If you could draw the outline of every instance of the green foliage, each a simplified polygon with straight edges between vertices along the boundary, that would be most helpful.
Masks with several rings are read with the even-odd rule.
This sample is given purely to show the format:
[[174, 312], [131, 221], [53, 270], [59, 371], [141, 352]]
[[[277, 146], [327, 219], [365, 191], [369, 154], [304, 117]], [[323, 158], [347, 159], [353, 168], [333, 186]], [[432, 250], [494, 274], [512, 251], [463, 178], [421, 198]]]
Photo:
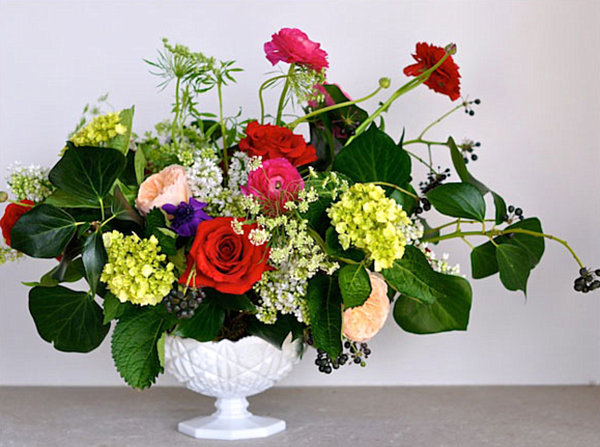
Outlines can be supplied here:
[[43, 203], [57, 207], [64, 208], [88, 208], [95, 209], [100, 207], [99, 201], [91, 201], [87, 198], [81, 197], [76, 194], [70, 193], [59, 189], [55, 191], [44, 200]]
[[396, 201], [397, 205], [398, 203], [408, 215], [412, 214], [417, 206], [417, 199], [414, 197], [418, 195], [410, 183], [405, 183], [407, 184], [401, 185], [401, 188], [412, 193], [413, 195], [408, 194], [396, 189], [391, 189], [389, 193], [389, 197]]
[[404, 185], [410, 180], [411, 162], [409, 155], [395, 143], [390, 137], [375, 126], [371, 126], [368, 130], [360, 135], [340, 151], [333, 164], [333, 170], [344, 174], [356, 182], [385, 182], [399, 186]]
[[11, 232], [11, 247], [29, 256], [37, 258], [54, 258], [59, 256], [76, 231], [76, 223], [72, 216], [65, 211], [50, 205], [44, 204], [40, 204], [29, 211], [18, 220]]
[[365, 253], [361, 250], [351, 247], [345, 251], [339, 241], [338, 234], [336, 230], [332, 227], [328, 227], [325, 236], [325, 245], [326, 253], [331, 256], [348, 259], [359, 262], [365, 258]]
[[485, 211], [486, 207], [483, 197], [477, 188], [470, 184], [466, 183], [447, 183], [439, 186], [428, 193], [427, 197], [435, 209], [442, 214], [449, 216], [475, 219], [482, 222], [485, 218]]
[[339, 271], [338, 281], [345, 309], [363, 305], [370, 295], [372, 289], [368, 273], [362, 265], [351, 264], [343, 266]]
[[100, 276], [107, 261], [107, 255], [102, 238], [102, 234], [100, 230], [96, 231], [86, 238], [83, 245], [82, 258], [85, 269], [85, 275], [91, 291], [92, 296], [95, 296]]
[[225, 294], [212, 289], [206, 289], [206, 294], [212, 299], [214, 304], [225, 310], [230, 310], [235, 311], [252, 313], [256, 312], [256, 307], [248, 297], [247, 295], [241, 295]]
[[134, 106], [128, 109], [121, 110], [119, 114], [120, 121], [118, 122], [126, 128], [125, 133], [117, 135], [107, 142], [107, 147], [116, 149], [122, 153], [127, 154], [129, 148], [131, 137], [132, 131], [132, 127], [134, 111]]
[[257, 336], [269, 342], [280, 349], [283, 343], [290, 333], [292, 334], [292, 341], [298, 339], [303, 339], [304, 327], [293, 315], [279, 315], [274, 324], [266, 324], [253, 317], [248, 322], [247, 329], [249, 334]]
[[108, 291], [105, 295], [103, 305], [104, 324], [108, 324], [113, 320], [118, 319], [126, 312], [134, 308], [132, 304], [128, 302], [122, 303], [115, 295]]
[[29, 295], [29, 309], [39, 334], [46, 341], [53, 344], [57, 350], [69, 352], [89, 352], [99, 346], [108, 332], [110, 326], [103, 323], [102, 309], [87, 293], [74, 291], [61, 286], [51, 287], [38, 287], [31, 288]]
[[474, 248], [471, 253], [471, 259], [472, 275], [474, 279], [481, 279], [492, 275], [498, 272], [498, 264], [496, 258], [496, 247], [489, 241]]
[[48, 287], [54, 287], [63, 282], [72, 283], [78, 281], [84, 277], [85, 273], [82, 258], [78, 258], [66, 264], [64, 273], [59, 278], [58, 273], [60, 269], [60, 265], [58, 265], [42, 276], [40, 280], [36, 282], [22, 282], [22, 284], [31, 287], [39, 286]]
[[154, 383], [157, 376], [163, 372], [158, 353], [157, 344], [163, 333], [168, 329], [168, 325], [164, 317], [163, 306], [159, 304], [158, 306], [145, 306], [123, 314], [115, 327], [112, 338], [111, 346], [114, 363], [122, 378], [133, 388], [142, 389], [149, 387]]
[[333, 358], [337, 358], [340, 354], [342, 350], [341, 338], [342, 328], [342, 298], [336, 277], [319, 274], [309, 280], [306, 297], [315, 347], [322, 349], [326, 352]]
[[206, 297], [196, 309], [192, 318], [180, 321], [174, 334], [186, 338], [192, 338], [201, 342], [213, 341], [219, 333], [223, 325], [225, 318], [225, 310], [215, 303], [216, 300]]
[[134, 162], [134, 167], [136, 179], [138, 185], [144, 181], [145, 171], [147, 165], [147, 161], [143, 150], [139, 149], [135, 151]]
[[522, 250], [518, 247], [508, 244], [500, 244], [496, 249], [496, 257], [502, 284], [509, 290], [521, 290], [526, 294], [526, 287], [528, 278], [530, 273], [529, 260], [527, 253]]
[[442, 274], [433, 270], [422, 252], [413, 246], [407, 246], [404, 257], [394, 262], [394, 267], [382, 271], [383, 275], [392, 288], [401, 293], [394, 307], [394, 319], [405, 331], [422, 334], [456, 330], [466, 330], [468, 323], [472, 297], [472, 292], [469, 283], [462, 277]]
[[116, 180], [125, 167], [126, 161], [125, 156], [115, 148], [83, 147], [70, 147], [59, 161], [52, 169], [49, 174], [50, 182], [59, 189], [65, 192], [78, 197], [90, 203], [97, 203], [103, 200], [111, 190]]
[[115, 218], [121, 220], [125, 220], [133, 222], [141, 226], [144, 226], [144, 221], [140, 215], [130, 204], [123, 194], [120, 187], [117, 185], [114, 189], [114, 195], [111, 206], [111, 211]]

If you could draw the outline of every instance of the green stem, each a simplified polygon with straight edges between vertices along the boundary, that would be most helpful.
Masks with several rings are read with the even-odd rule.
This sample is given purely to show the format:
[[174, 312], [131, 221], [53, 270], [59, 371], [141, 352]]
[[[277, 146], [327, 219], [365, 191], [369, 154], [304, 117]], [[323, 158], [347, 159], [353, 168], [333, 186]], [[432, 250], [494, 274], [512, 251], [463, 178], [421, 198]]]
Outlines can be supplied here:
[[103, 199], [99, 199], [99, 201], [101, 212], [101, 220], [104, 221], [105, 219], [105, 211], [104, 206]]
[[410, 156], [414, 158], [420, 162], [424, 165], [428, 167], [432, 172], [437, 173], [437, 172], [433, 167], [432, 165], [428, 163], [420, 157], [413, 153], [405, 149], [404, 149], [409, 155]]
[[447, 142], [443, 142], [431, 141], [420, 139], [412, 139], [414, 140], [410, 140], [403, 142], [403, 146], [418, 143], [420, 143], [428, 145], [433, 145], [446, 146], [449, 144]]
[[382, 186], [390, 187], [408, 195], [418, 200], [419, 199], [418, 195], [417, 195], [412, 192], [390, 183], [381, 181], [376, 181], [374, 182], [367, 182], [369, 183]]
[[437, 63], [414, 79], [401, 86], [397, 91], [393, 93], [389, 99], [385, 102], [357, 128], [354, 135], [348, 139], [346, 145], [350, 144], [352, 140], [362, 133], [380, 114], [387, 110], [396, 99], [415, 88], [426, 81], [433, 72], [449, 57], [449, 53], [447, 51], [442, 58]]
[[282, 124], [281, 118], [285, 104], [285, 102], [289, 88], [290, 84], [290, 78], [292, 74], [296, 64], [291, 63], [289, 68], [285, 83], [280, 97], [278, 107], [276, 119], [277, 126]]
[[175, 136], [177, 124], [179, 119], [180, 107], [179, 88], [180, 90], [180, 79], [178, 76], [176, 80], [175, 91], [175, 115], [173, 119], [171, 133], [171, 139], [174, 144], [175, 142]]
[[417, 139], [421, 140], [427, 131], [428, 131], [433, 127], [452, 114], [456, 111], [466, 106], [468, 104], [464, 102], [463, 102], [459, 105], [454, 107], [449, 111], [444, 114], [426, 127], [425, 128], [419, 135]]
[[311, 118], [320, 114], [329, 112], [333, 110], [350, 106], [358, 103], [363, 102], [375, 96], [382, 88], [380, 85], [377, 89], [370, 94], [362, 98], [355, 100], [351, 100], [344, 102], [325, 107], [314, 111], [304, 116], [297, 119], [291, 123], [286, 126], [292, 130], [298, 125], [307, 120]]
[[223, 145], [223, 152], [224, 172], [226, 176], [228, 172], [228, 161], [226, 129], [223, 112], [222, 86], [222, 82], [220, 80], [217, 82], [217, 86], [219, 105], [219, 115], [220, 123]]
[[[439, 226], [434, 228], [432, 228], [424, 233], [425, 235], [428, 234], [434, 233], [450, 226], [462, 224], [464, 223], [469, 224], [480, 224], [481, 222], [482, 221], [472, 220], [457, 219], [455, 220], [450, 222]], [[483, 221], [488, 222], [495, 222], [495, 219], [486, 219]]]
[[332, 258], [350, 264], [361, 264], [359, 262], [349, 259], [328, 254], [327, 252], [325, 243], [317, 231], [308, 226], [307, 230], [309, 234], [310, 234], [320, 247], [322, 251]]
[[262, 95], [265, 88], [266, 90], [267, 86], [269, 86], [275, 81], [279, 79], [287, 78], [287, 75], [281, 75], [268, 79], [262, 83], [259, 89], [259, 98], [261, 113], [261, 118], [260, 123], [262, 124], [264, 123], [265, 109], [264, 104], [264, 100]]

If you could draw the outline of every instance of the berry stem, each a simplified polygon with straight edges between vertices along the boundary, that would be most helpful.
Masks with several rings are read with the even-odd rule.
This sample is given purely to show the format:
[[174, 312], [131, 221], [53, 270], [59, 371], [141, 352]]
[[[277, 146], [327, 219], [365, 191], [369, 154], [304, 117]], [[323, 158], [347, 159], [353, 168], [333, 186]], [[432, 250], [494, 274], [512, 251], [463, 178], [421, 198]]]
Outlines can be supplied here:
[[281, 75], [270, 78], [263, 82], [259, 88], [258, 95], [259, 93], [259, 99], [261, 112], [261, 116], [260, 123], [264, 124], [265, 111], [263, 95], [263, 92], [266, 88], [271, 86], [276, 80], [287, 78], [287, 75]]
[[368, 182], [375, 185], [390, 187], [410, 196], [418, 200], [419, 200], [419, 196], [411, 192], [396, 185], [387, 182], [377, 181], [375, 182]]
[[452, 114], [458, 110], [462, 108], [467, 106], [467, 102], [463, 101], [462, 103], [457, 106], [454, 107], [427, 126], [419, 135], [417, 139], [418, 140], [422, 140], [425, 134], [433, 127]]
[[293, 73], [295, 68], [295, 63], [291, 63], [287, 75], [285, 76], [286, 80], [280, 97], [278, 107], [276, 119], [276, 125], [281, 125], [282, 121], [281, 119], [290, 84], [290, 79]]

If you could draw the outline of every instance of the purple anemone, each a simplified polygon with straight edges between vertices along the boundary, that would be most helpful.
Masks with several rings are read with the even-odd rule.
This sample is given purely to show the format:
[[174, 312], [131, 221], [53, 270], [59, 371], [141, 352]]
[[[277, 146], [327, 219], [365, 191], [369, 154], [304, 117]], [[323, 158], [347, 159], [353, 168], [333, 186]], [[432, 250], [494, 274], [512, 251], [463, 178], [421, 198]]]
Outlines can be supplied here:
[[163, 205], [162, 209], [170, 215], [171, 219], [171, 227], [179, 236], [189, 237], [195, 235], [198, 225], [203, 221], [213, 219], [202, 210], [208, 205], [206, 203], [198, 201], [194, 198], [190, 198], [188, 203], [182, 201], [179, 205], [167, 204]]

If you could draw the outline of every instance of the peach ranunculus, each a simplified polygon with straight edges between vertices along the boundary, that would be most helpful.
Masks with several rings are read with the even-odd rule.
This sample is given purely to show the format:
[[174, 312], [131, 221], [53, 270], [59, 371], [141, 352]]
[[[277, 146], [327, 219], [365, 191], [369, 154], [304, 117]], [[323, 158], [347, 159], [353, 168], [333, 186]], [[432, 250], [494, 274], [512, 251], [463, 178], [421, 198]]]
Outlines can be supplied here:
[[372, 291], [369, 297], [362, 306], [347, 309], [343, 311], [343, 335], [350, 340], [358, 342], [366, 342], [375, 336], [382, 328], [388, 316], [390, 309], [390, 301], [387, 295], [388, 286], [381, 274], [369, 272]]
[[178, 165], [172, 165], [165, 168], [161, 171], [148, 177], [140, 186], [136, 201], [136, 205], [141, 214], [146, 215], [149, 211], [155, 207], [160, 208], [166, 204], [172, 204], [177, 205], [183, 202], [187, 202], [191, 194], [190, 188], [187, 182], [185, 168]]

